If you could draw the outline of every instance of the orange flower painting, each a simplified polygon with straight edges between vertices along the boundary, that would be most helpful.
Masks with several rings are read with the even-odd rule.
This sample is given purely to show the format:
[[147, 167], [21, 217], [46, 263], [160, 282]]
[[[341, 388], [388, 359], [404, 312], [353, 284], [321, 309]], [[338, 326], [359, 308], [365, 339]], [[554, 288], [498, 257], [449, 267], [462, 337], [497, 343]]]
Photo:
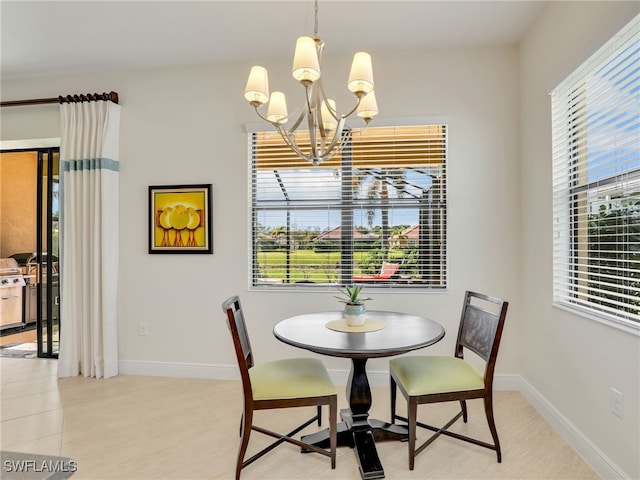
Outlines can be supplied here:
[[185, 185], [181, 186], [149, 186], [150, 237], [149, 242], [149, 253], [212, 253], [211, 236], [211, 185]]

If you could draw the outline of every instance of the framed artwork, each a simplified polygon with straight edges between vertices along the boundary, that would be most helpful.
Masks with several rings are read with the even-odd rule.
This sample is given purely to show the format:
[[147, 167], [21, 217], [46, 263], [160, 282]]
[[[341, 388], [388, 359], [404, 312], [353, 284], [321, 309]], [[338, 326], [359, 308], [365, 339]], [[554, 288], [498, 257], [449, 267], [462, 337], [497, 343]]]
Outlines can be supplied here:
[[149, 186], [149, 254], [172, 253], [194, 253], [213, 254], [212, 235], [212, 213], [211, 184], [199, 185]]

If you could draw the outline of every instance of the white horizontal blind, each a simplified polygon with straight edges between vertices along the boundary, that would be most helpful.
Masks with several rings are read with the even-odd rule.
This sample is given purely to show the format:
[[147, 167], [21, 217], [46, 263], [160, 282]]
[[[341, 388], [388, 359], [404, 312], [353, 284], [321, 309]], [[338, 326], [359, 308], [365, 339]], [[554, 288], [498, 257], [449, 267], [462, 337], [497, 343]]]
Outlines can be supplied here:
[[640, 67], [639, 17], [637, 17], [552, 92], [554, 228], [554, 302], [628, 325], [640, 327]]
[[[328, 285], [362, 283], [370, 287], [442, 288], [446, 286], [446, 150], [447, 129], [445, 125], [414, 125], [345, 130], [346, 142], [344, 149], [331, 159], [315, 167], [294, 155], [275, 131], [250, 133], [251, 191], [251, 283], [254, 287], [285, 288], [302, 284]], [[308, 144], [308, 131], [298, 134], [298, 146]]]

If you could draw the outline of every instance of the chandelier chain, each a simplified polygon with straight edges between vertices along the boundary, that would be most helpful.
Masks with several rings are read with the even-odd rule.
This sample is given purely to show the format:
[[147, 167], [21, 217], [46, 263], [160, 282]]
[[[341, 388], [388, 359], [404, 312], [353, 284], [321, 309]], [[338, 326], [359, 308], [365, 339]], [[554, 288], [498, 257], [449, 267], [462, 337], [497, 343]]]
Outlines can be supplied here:
[[318, 38], [318, 0], [315, 0], [314, 15], [314, 38]]

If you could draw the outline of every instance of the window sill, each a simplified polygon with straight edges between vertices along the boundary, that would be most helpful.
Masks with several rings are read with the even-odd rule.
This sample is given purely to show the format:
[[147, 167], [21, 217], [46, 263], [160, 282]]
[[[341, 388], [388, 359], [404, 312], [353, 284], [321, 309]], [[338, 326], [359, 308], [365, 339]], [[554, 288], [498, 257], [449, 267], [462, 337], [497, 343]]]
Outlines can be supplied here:
[[553, 306], [557, 308], [582, 317], [627, 333], [640, 337], [640, 323], [635, 323], [631, 321], [618, 320], [614, 320], [608, 317], [601, 316], [587, 309], [565, 303], [553, 302]]

